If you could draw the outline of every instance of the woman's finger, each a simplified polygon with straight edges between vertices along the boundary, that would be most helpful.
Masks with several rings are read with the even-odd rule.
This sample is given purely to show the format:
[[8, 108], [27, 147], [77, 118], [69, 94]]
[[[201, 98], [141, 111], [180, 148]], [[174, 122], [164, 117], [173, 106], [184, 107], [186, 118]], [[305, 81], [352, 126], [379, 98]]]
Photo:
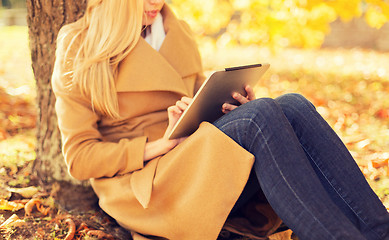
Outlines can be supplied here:
[[222, 112], [226, 114], [227, 113], [233, 110], [238, 107], [238, 106], [227, 103], [224, 103], [222, 106]]
[[247, 99], [250, 101], [257, 99], [256, 98], [254, 90], [250, 87], [252, 86], [246, 85], [245, 89], [247, 94]]
[[182, 110], [178, 107], [174, 105], [169, 107], [168, 108], [168, 113], [171, 114], [177, 114], [175, 115], [180, 114], [182, 113]]
[[193, 99], [194, 98], [185, 97], [185, 96], [181, 98], [181, 101], [189, 105], [192, 101]]
[[180, 101], [177, 101], [175, 106], [176, 106], [181, 110], [183, 111], [187, 108], [188, 104], [184, 102], [179, 100]]
[[167, 112], [168, 110], [168, 126], [166, 131], [165, 134], [167, 137], [167, 133], [171, 133], [170, 132], [174, 126], [177, 122], [179, 118], [182, 114], [182, 110], [180, 110], [177, 106], [173, 105], [173, 106], [168, 107]]
[[245, 104], [246, 103], [250, 101], [245, 97], [243, 96], [239, 93], [235, 93], [237, 92], [233, 93], [232, 97], [236, 100], [241, 104]]

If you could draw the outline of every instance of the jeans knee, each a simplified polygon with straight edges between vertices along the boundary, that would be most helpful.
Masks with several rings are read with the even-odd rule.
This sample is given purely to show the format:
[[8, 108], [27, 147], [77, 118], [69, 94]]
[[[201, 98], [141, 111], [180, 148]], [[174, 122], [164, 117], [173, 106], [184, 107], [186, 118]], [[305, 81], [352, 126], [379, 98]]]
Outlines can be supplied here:
[[235, 116], [239, 116], [239, 118], [250, 119], [254, 120], [255, 119], [260, 116], [266, 119], [273, 119], [277, 113], [278, 112], [282, 112], [282, 111], [280, 107], [276, 102], [274, 99], [268, 98], [259, 98], [242, 105], [233, 111]]
[[301, 108], [315, 108], [315, 106], [307, 99], [302, 95], [297, 93], [290, 93], [279, 96], [275, 100], [276, 102], [281, 105], [282, 108], [290, 106], [291, 107], [300, 109]]
[[243, 105], [243, 106], [245, 105], [249, 108], [250, 108], [252, 113], [255, 114], [256, 114], [258, 111], [263, 113], [270, 112], [272, 111], [265, 111], [268, 110], [273, 110], [273, 112], [275, 108], [278, 108], [277, 104], [274, 99], [270, 98], [258, 98]]
[[302, 95], [301, 94], [293, 93], [288, 93], [276, 98], [275, 101], [281, 106], [282, 110], [289, 120], [294, 120], [297, 115], [300, 116], [305, 113], [310, 112], [313, 110], [315, 110], [315, 106], [307, 99]]
[[258, 129], [264, 126], [271, 125], [275, 122], [279, 122], [281, 117], [283, 116], [282, 111], [279, 105], [273, 99], [269, 98], [261, 98], [249, 102], [242, 105], [215, 121], [213, 124], [218, 128], [237, 142], [243, 147], [248, 150], [249, 150], [252, 145], [253, 140], [258, 134]]
[[258, 109], [266, 108], [274, 104], [275, 100], [271, 98], [259, 98], [257, 99], [256, 99], [247, 103], [249, 105], [253, 105], [251, 106]]
[[269, 123], [273, 123], [275, 121], [280, 121], [284, 116], [283, 110], [282, 109], [275, 99], [269, 98], [260, 98], [255, 100], [253, 100], [241, 106], [247, 106], [247, 111], [245, 112], [248, 112], [251, 119], [257, 119], [259, 118]]

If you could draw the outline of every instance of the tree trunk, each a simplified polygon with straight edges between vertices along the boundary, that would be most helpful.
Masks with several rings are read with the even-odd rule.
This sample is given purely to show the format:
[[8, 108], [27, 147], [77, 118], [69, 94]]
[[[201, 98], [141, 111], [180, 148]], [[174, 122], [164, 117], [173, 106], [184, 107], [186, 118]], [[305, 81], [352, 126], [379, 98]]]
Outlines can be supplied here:
[[58, 129], [56, 116], [54, 108], [55, 99], [50, 83], [55, 57], [56, 38], [59, 30], [63, 25], [77, 20], [83, 15], [86, 5], [86, 0], [26, 0], [28, 14], [27, 19], [29, 30], [29, 37], [33, 69], [37, 87], [37, 97], [38, 109], [36, 158], [33, 171], [43, 182], [58, 181], [65, 181], [80, 184], [68, 175], [61, 151], [61, 145], [60, 134]]

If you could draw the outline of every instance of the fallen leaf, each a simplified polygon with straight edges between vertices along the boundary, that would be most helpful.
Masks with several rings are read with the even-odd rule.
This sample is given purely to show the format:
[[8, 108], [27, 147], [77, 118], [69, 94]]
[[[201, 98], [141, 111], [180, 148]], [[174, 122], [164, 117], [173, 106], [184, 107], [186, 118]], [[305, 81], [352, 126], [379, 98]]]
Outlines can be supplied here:
[[41, 228], [38, 228], [35, 233], [35, 237], [37, 237], [37, 239], [43, 239], [45, 235], [45, 231]]
[[18, 203], [2, 199], [0, 199], [0, 210], [19, 211], [17, 210], [19, 210], [23, 208], [24, 208], [24, 204], [20, 203]]
[[10, 176], [16, 175], [17, 171], [18, 173], [18, 168], [16, 164], [12, 164], [8, 166], [10, 170], [9, 175]]
[[293, 232], [291, 230], [288, 230], [274, 234], [270, 236], [269, 235], [269, 240], [290, 240]]
[[377, 111], [375, 115], [377, 117], [383, 119], [389, 119], [389, 109], [381, 109]]
[[0, 199], [3, 199], [8, 200], [12, 195], [12, 193], [5, 188], [1, 187], [0, 188]]
[[104, 232], [100, 230], [89, 230], [87, 233], [87, 235], [92, 236], [94, 236], [100, 239], [113, 239], [115, 238], [111, 235]]
[[15, 214], [14, 214], [10, 217], [0, 225], [0, 228], [2, 228], [9, 224], [9, 223], [14, 221], [20, 218]]
[[16, 214], [14, 214], [10, 217], [4, 222], [0, 225], [0, 229], [4, 229], [8, 227], [17, 227], [21, 226], [25, 224], [25, 221], [20, 219], [19, 218]]
[[39, 199], [35, 198], [36, 199], [32, 199], [27, 202], [24, 207], [25, 212], [25, 216], [30, 216], [35, 205], [38, 211], [44, 215], [47, 215], [49, 213], [50, 209], [51, 208], [45, 208], [41, 203], [43, 202]]
[[357, 143], [356, 142], [356, 147], [360, 149], [362, 149], [369, 145], [371, 142], [369, 139], [366, 139], [361, 141]]
[[4, 129], [0, 127], [0, 141], [5, 139], [9, 137], [9, 134]]
[[65, 238], [63, 239], [66, 240], [72, 240], [74, 237], [76, 231], [76, 227], [74, 221], [70, 218], [69, 218], [65, 220], [65, 222], [68, 226], [68, 232]]
[[371, 163], [371, 167], [376, 168], [385, 167], [383, 166], [388, 166], [388, 163], [389, 159], [379, 159], [377, 160], [373, 160], [369, 163]]
[[30, 200], [28, 199], [19, 199], [21, 200], [16, 199], [18, 200], [13, 200], [13, 202], [18, 203], [24, 204], [24, 205]]
[[26, 217], [27, 216], [31, 215], [31, 213], [35, 205], [36, 206], [38, 204], [40, 204], [40, 200], [38, 199], [32, 199], [30, 200], [26, 203], [24, 207], [25, 213]]
[[31, 187], [21, 188], [9, 188], [7, 189], [11, 192], [20, 194], [22, 197], [27, 198], [31, 198], [38, 192], [38, 188], [34, 186], [29, 186]]

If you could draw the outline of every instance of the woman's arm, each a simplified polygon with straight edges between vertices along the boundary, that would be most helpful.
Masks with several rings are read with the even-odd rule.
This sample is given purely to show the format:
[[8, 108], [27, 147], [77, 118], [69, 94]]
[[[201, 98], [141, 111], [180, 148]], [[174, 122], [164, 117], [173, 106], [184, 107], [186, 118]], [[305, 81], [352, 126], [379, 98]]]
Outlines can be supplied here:
[[169, 140], [168, 137], [169, 133], [170, 133], [180, 117], [192, 100], [192, 98], [186, 97], [182, 97], [181, 100], [177, 101], [175, 105], [171, 106], [167, 109], [168, 113], [169, 123], [167, 128], [163, 137], [155, 141], [150, 142], [146, 143], [144, 155], [144, 160], [147, 161], [166, 153], [172, 149], [181, 142], [186, 139], [186, 137], [175, 139]]
[[62, 138], [62, 149], [69, 172], [75, 179], [84, 180], [91, 178], [112, 177], [118, 174], [125, 174], [143, 168], [144, 164], [144, 150], [147, 139], [146, 137], [139, 137], [131, 139], [122, 139], [118, 142], [110, 142], [104, 141], [103, 137], [99, 131], [97, 124], [101, 117], [92, 110], [89, 102], [74, 90], [70, 92], [55, 80], [53, 81], [53, 89], [56, 96], [56, 102], [55, 106], [58, 120], [58, 126], [60, 130]]
[[143, 168], [144, 164], [144, 150], [147, 139], [146, 137], [139, 137], [132, 139], [123, 139], [118, 142], [105, 142], [98, 129], [98, 122], [101, 120], [99, 115], [93, 111], [89, 100], [82, 96], [77, 87], [72, 85], [72, 81], [73, 59], [77, 49], [78, 43], [74, 43], [70, 49], [68, 49], [73, 36], [69, 33], [69, 29], [65, 26], [59, 32], [57, 41], [56, 58], [52, 78], [52, 88], [56, 98], [55, 108], [62, 140], [62, 150], [69, 173], [73, 177], [80, 180], [85, 180], [91, 178], [111, 177], [119, 174], [123, 174]]

